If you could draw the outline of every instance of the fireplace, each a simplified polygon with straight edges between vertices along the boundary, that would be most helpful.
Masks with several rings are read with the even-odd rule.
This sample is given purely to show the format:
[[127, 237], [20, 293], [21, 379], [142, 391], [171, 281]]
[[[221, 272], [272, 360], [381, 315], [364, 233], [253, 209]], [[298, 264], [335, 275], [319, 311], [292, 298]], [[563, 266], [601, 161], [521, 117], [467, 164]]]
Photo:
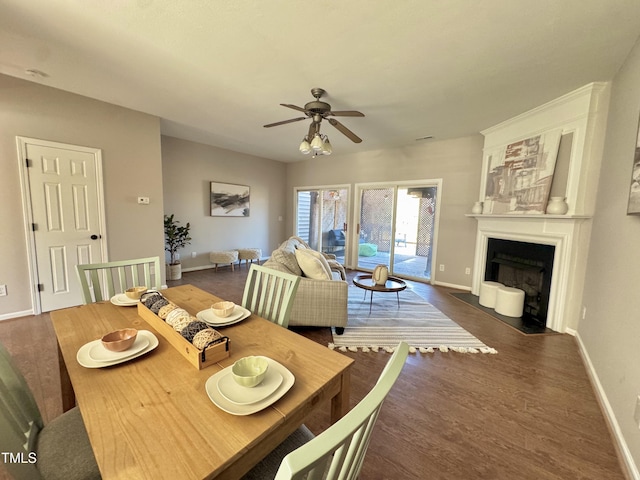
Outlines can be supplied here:
[[535, 324], [545, 327], [546, 323], [551, 289], [551, 281], [553, 272], [554, 246], [495, 238], [488, 238], [485, 272], [484, 279], [498, 282], [506, 286], [520, 289], [525, 292], [524, 309], [522, 319], [527, 324]]

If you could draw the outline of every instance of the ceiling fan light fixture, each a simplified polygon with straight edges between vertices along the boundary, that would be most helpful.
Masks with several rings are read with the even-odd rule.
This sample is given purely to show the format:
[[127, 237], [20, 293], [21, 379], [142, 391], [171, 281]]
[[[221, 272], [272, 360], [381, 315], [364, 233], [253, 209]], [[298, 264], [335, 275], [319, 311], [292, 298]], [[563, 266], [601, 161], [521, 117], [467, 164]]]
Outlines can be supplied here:
[[332, 147], [329, 140], [327, 136], [325, 136], [322, 148], [322, 153], [325, 155], [331, 155], [332, 151]]
[[321, 137], [320, 134], [316, 134], [313, 139], [310, 145], [313, 150], [315, 151], [319, 151], [323, 150], [323, 142]]
[[309, 154], [311, 151], [311, 147], [305, 136], [299, 147], [299, 151], [304, 154]]

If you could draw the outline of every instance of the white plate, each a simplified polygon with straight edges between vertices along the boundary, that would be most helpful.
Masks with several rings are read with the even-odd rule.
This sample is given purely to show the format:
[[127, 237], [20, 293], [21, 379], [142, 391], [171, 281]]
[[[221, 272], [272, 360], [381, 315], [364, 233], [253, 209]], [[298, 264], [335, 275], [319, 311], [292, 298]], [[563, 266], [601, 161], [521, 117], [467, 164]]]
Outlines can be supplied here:
[[126, 296], [126, 294], [116, 294], [110, 299], [111, 303], [117, 306], [134, 306], [138, 304], [140, 300], [134, 299], [132, 299]]
[[239, 322], [247, 318], [251, 315], [251, 312], [243, 307], [236, 305], [232, 314], [228, 317], [224, 318], [216, 316], [210, 308], [199, 312], [195, 315], [197, 319], [211, 326], [218, 327], [231, 325]]
[[238, 405], [248, 405], [265, 399], [276, 391], [283, 381], [283, 377], [281, 373], [275, 369], [269, 368], [262, 382], [256, 386], [251, 388], [242, 386], [236, 383], [231, 372], [219, 378], [217, 385], [218, 391], [228, 400]]
[[157, 347], [159, 343], [157, 337], [152, 332], [145, 330], [139, 330], [138, 336], [146, 338], [149, 342], [147, 346], [135, 354], [121, 359], [109, 361], [98, 361], [94, 360], [89, 356], [89, 352], [96, 342], [100, 342], [100, 340], [95, 340], [84, 345], [78, 350], [76, 358], [79, 364], [87, 368], [100, 368], [110, 366], [129, 361], [145, 354], [151, 351]]
[[218, 389], [218, 384], [219, 380], [230, 372], [231, 367], [228, 367], [210, 377], [205, 384], [205, 389], [212, 402], [220, 409], [230, 414], [243, 416], [252, 414], [264, 409], [274, 403], [290, 390], [296, 380], [293, 374], [285, 367], [276, 361], [266, 357], [269, 362], [269, 368], [278, 372], [283, 376], [283, 381], [273, 394], [262, 400], [246, 405], [239, 405], [232, 402], [223, 396]]
[[111, 351], [105, 348], [101, 341], [97, 340], [93, 342], [91, 347], [88, 352], [88, 355], [92, 360], [100, 362], [109, 362], [122, 359], [127, 358], [141, 351], [149, 345], [149, 339], [145, 336], [138, 335], [132, 346], [128, 349], [124, 351], [118, 352]]

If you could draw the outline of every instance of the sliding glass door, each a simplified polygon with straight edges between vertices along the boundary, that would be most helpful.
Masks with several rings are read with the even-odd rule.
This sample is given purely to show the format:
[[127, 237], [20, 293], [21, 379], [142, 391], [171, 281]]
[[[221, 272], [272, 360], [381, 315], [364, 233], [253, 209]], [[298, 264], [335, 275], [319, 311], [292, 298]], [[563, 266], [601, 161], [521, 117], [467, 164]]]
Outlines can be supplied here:
[[432, 276], [432, 259], [434, 254], [436, 217], [436, 201], [438, 197], [438, 182], [427, 182], [408, 185], [386, 185], [364, 186], [359, 189], [359, 230], [357, 251], [358, 255], [357, 269], [369, 271], [379, 264], [386, 264], [393, 275], [421, 280], [430, 280]]
[[306, 241], [313, 249], [327, 253], [334, 254], [339, 262], [345, 264], [347, 229], [348, 201], [349, 192], [347, 187], [341, 186], [332, 188], [327, 187], [310, 189], [303, 188], [295, 190], [296, 200], [296, 235]]

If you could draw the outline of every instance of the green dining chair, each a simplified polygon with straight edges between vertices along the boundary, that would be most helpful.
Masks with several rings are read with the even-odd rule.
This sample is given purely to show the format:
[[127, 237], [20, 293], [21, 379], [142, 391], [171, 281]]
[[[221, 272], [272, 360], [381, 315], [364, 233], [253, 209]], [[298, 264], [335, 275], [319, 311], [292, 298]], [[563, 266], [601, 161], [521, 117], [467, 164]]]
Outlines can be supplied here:
[[255, 265], [251, 265], [245, 286], [242, 301], [242, 306], [257, 315], [287, 328], [291, 311], [300, 279], [299, 276], [277, 271], [267, 267]]
[[284, 480], [318, 479], [327, 480], [341, 479], [348, 480], [357, 479], [361, 470], [373, 428], [385, 398], [395, 383], [405, 363], [410, 348], [405, 342], [401, 342], [384, 368], [375, 386], [357, 405], [342, 418], [316, 437], [303, 425], [249, 472], [241, 480], [263, 480], [267, 479]]
[[123, 293], [129, 288], [136, 286], [145, 286], [151, 289], [159, 289], [161, 285], [160, 262], [158, 257], [150, 257], [137, 259], [91, 264], [76, 264], [76, 272], [82, 289], [83, 301], [87, 304], [109, 299], [115, 295]]
[[7, 350], [0, 343], [0, 449], [3, 453], [3, 463], [11, 475], [17, 480], [28, 479], [82, 480], [97, 479], [101, 477], [82, 418], [77, 406], [45, 425], [32, 393], [24, 378], [14, 364]]

